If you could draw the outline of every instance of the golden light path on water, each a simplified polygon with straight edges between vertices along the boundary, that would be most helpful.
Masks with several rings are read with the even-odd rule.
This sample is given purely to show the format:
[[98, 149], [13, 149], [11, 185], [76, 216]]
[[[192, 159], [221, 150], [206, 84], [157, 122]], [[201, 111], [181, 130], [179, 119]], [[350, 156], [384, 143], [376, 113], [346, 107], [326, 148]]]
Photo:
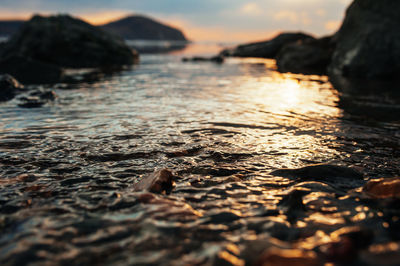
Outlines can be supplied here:
[[[306, 76], [287, 73], [283, 74], [275, 71], [275, 62], [271, 60], [250, 58], [251, 59], [228, 59], [227, 64], [238, 64], [243, 75], [226, 79], [210, 81], [221, 84], [217, 92], [214, 87], [205, 94], [211, 95], [220, 101], [222, 107], [216, 108], [219, 115], [214, 115], [210, 120], [216, 119], [220, 122], [236, 123], [250, 125], [250, 129], [246, 131], [244, 136], [234, 136], [236, 145], [245, 150], [251, 150], [259, 152], [268, 152], [282, 154], [278, 158], [274, 158], [275, 162], [279, 162], [275, 167], [283, 166], [290, 167], [298, 163], [299, 159], [310, 160], [319, 153], [322, 158], [328, 148], [324, 147], [323, 141], [334, 138], [331, 133], [340, 130], [336, 121], [341, 117], [343, 111], [336, 107], [339, 100], [338, 92], [333, 89], [326, 76]], [[270, 128], [272, 130], [261, 130]]]

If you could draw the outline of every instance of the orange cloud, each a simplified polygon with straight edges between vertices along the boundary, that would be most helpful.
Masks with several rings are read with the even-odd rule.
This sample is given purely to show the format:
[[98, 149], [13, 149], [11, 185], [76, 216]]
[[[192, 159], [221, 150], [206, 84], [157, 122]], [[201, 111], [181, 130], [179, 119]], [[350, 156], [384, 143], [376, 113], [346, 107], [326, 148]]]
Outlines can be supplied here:
[[247, 15], [253, 15], [251, 16], [257, 15], [261, 15], [262, 13], [262, 9], [257, 3], [251, 2], [252, 3], [248, 3], [242, 6], [241, 10], [240, 8], [240, 13]]

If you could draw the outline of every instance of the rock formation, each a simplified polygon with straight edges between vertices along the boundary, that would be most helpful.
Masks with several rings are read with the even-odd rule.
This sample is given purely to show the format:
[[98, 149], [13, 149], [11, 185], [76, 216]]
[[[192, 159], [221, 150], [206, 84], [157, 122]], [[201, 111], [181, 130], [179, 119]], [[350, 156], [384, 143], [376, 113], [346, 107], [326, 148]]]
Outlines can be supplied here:
[[185, 41], [187, 40], [183, 33], [179, 30], [170, 26], [166, 25], [144, 16], [131, 16], [106, 24], [101, 26], [104, 30], [108, 31], [121, 37], [128, 40], [157, 40], [180, 41]]
[[62, 68], [106, 68], [133, 64], [138, 58], [137, 53], [127, 46], [122, 39], [87, 23], [67, 15], [59, 15], [49, 17], [35, 16], [21, 27], [21, 28], [2, 48], [0, 56], [0, 73], [7, 73], [11, 74], [24, 83], [50, 83], [57, 82], [61, 76], [61, 72]]
[[330, 75], [342, 75], [347, 77], [372, 79], [389, 78], [397, 78], [400, 68], [400, 16], [397, 14], [400, 9], [400, 1], [388, 0], [382, 0], [378, 1], [370, 0], [355, 0], [348, 9], [343, 23], [337, 34], [337, 45], [329, 69]]
[[283, 33], [270, 40], [240, 45], [235, 48], [231, 50], [224, 50], [221, 54], [225, 56], [250, 57], [275, 58], [281, 49], [286, 45], [297, 41], [311, 39], [315, 39], [311, 36], [303, 33]]

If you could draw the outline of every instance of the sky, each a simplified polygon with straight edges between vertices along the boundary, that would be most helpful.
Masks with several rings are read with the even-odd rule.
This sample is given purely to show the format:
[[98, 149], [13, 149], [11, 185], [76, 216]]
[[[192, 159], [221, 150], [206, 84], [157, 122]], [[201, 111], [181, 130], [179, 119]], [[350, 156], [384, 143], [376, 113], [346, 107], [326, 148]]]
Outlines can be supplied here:
[[149, 16], [167, 24], [181, 29], [189, 39], [196, 41], [242, 42], [259, 40], [263, 40], [283, 31], [304, 31], [317, 36], [321, 36], [333, 33], [338, 29], [343, 18], [345, 10], [352, 0], [252, 0], [248, 1], [242, 0], [0, 0], [0, 19], [27, 19], [35, 13], [45, 14], [66, 13], [79, 17], [93, 24], [102, 24], [132, 14], [140, 14]]

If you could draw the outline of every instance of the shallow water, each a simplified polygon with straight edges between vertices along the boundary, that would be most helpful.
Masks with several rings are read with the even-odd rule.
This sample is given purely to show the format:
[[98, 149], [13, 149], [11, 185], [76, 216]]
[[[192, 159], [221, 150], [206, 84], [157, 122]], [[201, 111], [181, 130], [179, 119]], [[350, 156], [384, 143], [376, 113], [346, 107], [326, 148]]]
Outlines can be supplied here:
[[[16, 107], [15, 101], [0, 104], [0, 229], [0, 261], [1, 265], [83, 264], [137, 265], [144, 264], [171, 265], [218, 264], [226, 252], [238, 259], [237, 263], [251, 262], [246, 253], [251, 242], [278, 239], [295, 248], [314, 249], [323, 244], [323, 237], [340, 228], [356, 225], [375, 232], [372, 245], [400, 242], [398, 212], [394, 209], [383, 210], [350, 194], [363, 185], [364, 181], [302, 180], [271, 176], [271, 170], [288, 167], [293, 168], [325, 162], [355, 167], [366, 175], [364, 179], [399, 176], [400, 108], [397, 96], [381, 95], [372, 99], [363, 94], [356, 97], [333, 88], [327, 77], [276, 73], [274, 61], [259, 59], [228, 59], [224, 64], [180, 62], [184, 52], [167, 55], [143, 55], [139, 65], [90, 83], [83, 83], [67, 90], [56, 89], [58, 100], [41, 108], [27, 109]], [[162, 168], [169, 168], [178, 176], [175, 187], [169, 195], [154, 195], [143, 192], [133, 192], [132, 185], [145, 175]], [[307, 211], [293, 214], [277, 203], [296, 190], [306, 191], [303, 201]], [[372, 262], [360, 255], [359, 264], [367, 264]]]

